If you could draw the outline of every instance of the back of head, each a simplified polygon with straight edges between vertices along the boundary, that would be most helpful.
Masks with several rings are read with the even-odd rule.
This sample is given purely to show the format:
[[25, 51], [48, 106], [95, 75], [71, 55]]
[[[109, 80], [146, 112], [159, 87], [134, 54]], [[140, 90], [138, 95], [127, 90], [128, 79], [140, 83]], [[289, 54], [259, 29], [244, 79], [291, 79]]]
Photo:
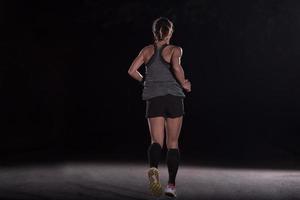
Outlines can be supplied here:
[[153, 21], [152, 29], [155, 39], [158, 41], [164, 40], [172, 31], [173, 33], [173, 24], [168, 18], [162, 17], [160, 17]]

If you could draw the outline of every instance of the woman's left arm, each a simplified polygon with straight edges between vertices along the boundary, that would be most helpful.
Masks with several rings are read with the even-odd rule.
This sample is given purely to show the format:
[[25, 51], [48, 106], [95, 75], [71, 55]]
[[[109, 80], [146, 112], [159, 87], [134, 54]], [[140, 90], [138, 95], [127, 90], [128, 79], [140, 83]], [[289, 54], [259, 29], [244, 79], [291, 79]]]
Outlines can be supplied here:
[[140, 67], [144, 62], [144, 58], [143, 53], [144, 49], [142, 49], [138, 55], [134, 60], [131, 65], [128, 71], [128, 74], [133, 78], [136, 80], [140, 81], [141, 82], [143, 81], [143, 77], [138, 71], [138, 70]]

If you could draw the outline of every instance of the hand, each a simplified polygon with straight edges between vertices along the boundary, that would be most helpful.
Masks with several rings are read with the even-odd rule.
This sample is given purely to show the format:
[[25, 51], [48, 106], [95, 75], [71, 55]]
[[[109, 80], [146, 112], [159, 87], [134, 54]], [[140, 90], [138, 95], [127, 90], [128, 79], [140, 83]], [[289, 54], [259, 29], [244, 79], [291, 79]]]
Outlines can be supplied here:
[[139, 82], [141, 86], [144, 86], [145, 80], [145, 76], [143, 76], [141, 80]]
[[187, 79], [185, 79], [184, 84], [183, 82], [182, 87], [186, 90], [184, 91], [191, 92], [191, 82]]

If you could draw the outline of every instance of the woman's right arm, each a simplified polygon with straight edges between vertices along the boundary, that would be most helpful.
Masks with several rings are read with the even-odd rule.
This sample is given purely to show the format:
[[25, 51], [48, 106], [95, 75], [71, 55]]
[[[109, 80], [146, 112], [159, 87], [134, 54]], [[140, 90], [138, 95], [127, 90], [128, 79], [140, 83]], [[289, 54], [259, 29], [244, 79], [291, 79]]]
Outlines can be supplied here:
[[184, 71], [181, 65], [181, 61], [182, 53], [183, 52], [181, 47], [174, 47], [173, 53], [171, 59], [172, 67], [175, 75], [177, 79], [181, 85], [186, 91], [190, 92], [191, 90], [191, 86], [190, 82], [186, 79], [185, 78]]

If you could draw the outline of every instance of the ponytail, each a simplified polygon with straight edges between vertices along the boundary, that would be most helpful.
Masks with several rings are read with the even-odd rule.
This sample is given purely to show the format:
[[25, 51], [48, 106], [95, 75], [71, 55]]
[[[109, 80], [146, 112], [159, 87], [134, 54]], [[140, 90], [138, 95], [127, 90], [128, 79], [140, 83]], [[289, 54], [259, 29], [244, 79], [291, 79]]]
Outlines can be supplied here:
[[159, 40], [163, 40], [163, 38], [162, 27], [160, 27], [159, 32]]

